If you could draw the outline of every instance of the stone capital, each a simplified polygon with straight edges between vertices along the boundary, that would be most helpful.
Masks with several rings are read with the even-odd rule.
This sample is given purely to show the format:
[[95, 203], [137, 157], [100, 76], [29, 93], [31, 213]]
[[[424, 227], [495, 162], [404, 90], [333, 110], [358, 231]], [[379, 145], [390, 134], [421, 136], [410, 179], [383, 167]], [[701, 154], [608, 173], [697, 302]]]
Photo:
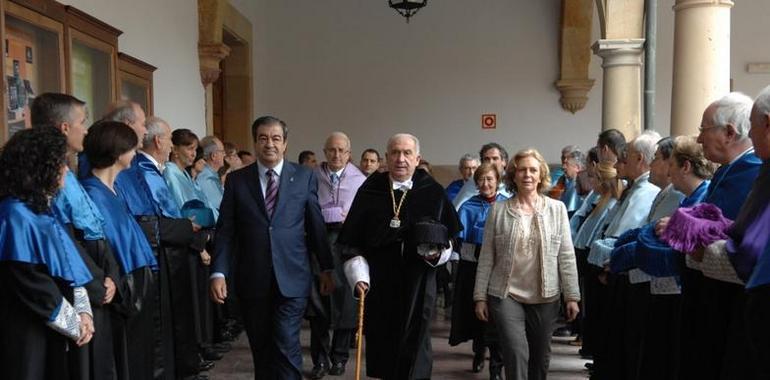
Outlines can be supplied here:
[[555, 82], [555, 85], [561, 94], [560, 103], [562, 108], [574, 114], [578, 111], [584, 108], [588, 100], [587, 94], [591, 89], [594, 83], [594, 79], [563, 79]]
[[216, 81], [218, 78], [221, 71], [219, 67], [221, 60], [228, 56], [230, 49], [229, 47], [222, 43], [199, 43], [198, 47], [201, 78], [202, 83], [204, 87]]
[[592, 47], [595, 54], [603, 58], [602, 68], [606, 68], [618, 66], [637, 66], [641, 67], [642, 61], [644, 43], [644, 39], [627, 39], [609, 40], [605, 39], [596, 41]]
[[676, 0], [676, 4], [672, 7], [674, 11], [678, 11], [690, 8], [705, 7], [724, 7], [731, 8], [734, 6], [734, 2], [730, 0]]

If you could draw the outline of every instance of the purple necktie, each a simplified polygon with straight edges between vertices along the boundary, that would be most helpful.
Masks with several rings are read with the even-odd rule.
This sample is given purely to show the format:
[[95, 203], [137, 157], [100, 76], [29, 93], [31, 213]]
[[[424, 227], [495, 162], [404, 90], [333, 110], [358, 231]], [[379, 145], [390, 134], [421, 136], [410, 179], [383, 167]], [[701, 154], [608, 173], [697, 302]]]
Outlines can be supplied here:
[[267, 183], [265, 193], [265, 204], [267, 215], [272, 218], [276, 203], [278, 194], [278, 187], [274, 177], [275, 173], [271, 168], [266, 173], [267, 179]]

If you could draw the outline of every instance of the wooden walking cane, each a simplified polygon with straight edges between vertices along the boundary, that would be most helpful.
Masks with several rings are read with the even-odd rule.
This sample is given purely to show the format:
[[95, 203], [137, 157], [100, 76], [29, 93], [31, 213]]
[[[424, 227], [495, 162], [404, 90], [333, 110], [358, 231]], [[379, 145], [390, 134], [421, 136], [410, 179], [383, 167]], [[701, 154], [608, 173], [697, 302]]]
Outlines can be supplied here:
[[359, 301], [358, 312], [357, 342], [356, 357], [355, 380], [360, 380], [362, 347], [363, 337], [364, 309], [364, 303], [366, 292], [361, 292]]

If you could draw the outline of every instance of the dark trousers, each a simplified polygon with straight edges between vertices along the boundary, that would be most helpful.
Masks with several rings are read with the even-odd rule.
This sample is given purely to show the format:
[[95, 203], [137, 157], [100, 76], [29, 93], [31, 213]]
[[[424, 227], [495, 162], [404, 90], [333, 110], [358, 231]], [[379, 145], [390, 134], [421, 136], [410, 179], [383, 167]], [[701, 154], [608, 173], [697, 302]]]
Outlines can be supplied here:
[[628, 375], [625, 369], [631, 366], [627, 352], [630, 345], [627, 340], [628, 326], [626, 319], [627, 312], [630, 302], [630, 285], [626, 274], [609, 274], [608, 279], [608, 290], [604, 312], [604, 319], [603, 328], [606, 332], [605, 350], [602, 355], [597, 374], [602, 374], [597, 378], [608, 379], [625, 379]]
[[494, 297], [489, 297], [489, 305], [491, 313], [498, 331], [505, 370], [507, 380], [546, 380], [550, 360], [551, 346], [551, 337], [560, 308], [559, 301], [543, 304], [522, 304], [509, 297], [502, 299]]
[[674, 380], [680, 379], [679, 363], [680, 359], [680, 334], [681, 295], [672, 294], [670, 295], [651, 295], [647, 317], [647, 327], [642, 342], [642, 353], [640, 365], [639, 379]]
[[350, 329], [334, 329], [331, 340], [329, 331], [330, 323], [324, 316], [316, 316], [310, 319], [311, 337], [311, 357], [314, 365], [319, 365], [324, 364], [328, 366], [331, 363], [339, 363], [346, 364], [349, 358], [350, 341], [354, 330]]
[[490, 320], [490, 322], [484, 323], [478, 334], [472, 341], [472, 349], [475, 355], [485, 355], [487, 347], [489, 349], [490, 358], [489, 369], [490, 375], [500, 373], [503, 366], [503, 359], [500, 347], [498, 335], [494, 322]]
[[711, 345], [724, 343], [712, 340], [713, 336], [706, 328], [706, 305], [705, 301], [708, 295], [704, 293], [704, 277], [701, 272], [685, 267], [683, 257], [681, 274], [682, 288], [680, 323], [680, 341], [681, 345], [680, 356], [680, 372], [682, 380], [696, 380], [708, 378], [709, 371], [712, 375], [717, 372], [711, 368], [705, 369], [711, 366], [706, 356], [706, 352]]
[[160, 342], [161, 330], [158, 317], [160, 304], [158, 291], [159, 285], [156, 273], [148, 271], [134, 271], [134, 280], [138, 283], [143, 283], [148, 286], [142, 306], [138, 313], [126, 319], [125, 326], [126, 326], [127, 348], [129, 375], [131, 379], [154, 379]]
[[272, 290], [269, 296], [248, 299], [240, 298], [244, 322], [244, 326], [248, 337], [253, 359], [255, 379], [275, 380], [300, 380], [302, 376], [302, 354], [300, 342], [300, 335], [301, 325], [307, 302], [307, 297], [288, 298], [281, 295], [274, 278], [272, 284]]
[[[592, 265], [587, 262], [589, 251], [585, 249], [575, 249], [576, 260], [578, 273], [579, 287], [581, 294], [585, 295], [588, 279], [592, 272]], [[584, 296], [579, 306], [581, 311], [576, 317], [575, 320], [568, 324], [570, 327], [573, 334], [578, 334], [583, 344], [584, 352], [589, 353], [591, 352], [585, 349], [585, 334], [584, 330], [585, 322], [584, 320], [586, 307], [585, 302], [585, 298]], [[564, 306], [561, 311], [565, 311]]]
[[586, 269], [587, 274], [584, 279], [583, 307], [580, 313], [583, 317], [582, 336], [583, 344], [582, 349], [586, 353], [594, 356], [596, 366], [600, 359], [601, 353], [604, 349], [606, 332], [603, 323], [604, 308], [606, 307], [606, 301], [608, 289], [607, 285], [603, 284], [599, 281], [599, 276], [603, 270], [597, 267], [591, 266]]
[[623, 333], [621, 349], [623, 353], [623, 371], [625, 378], [632, 380], [634, 379], [645, 380], [640, 377], [641, 367], [642, 348], [645, 336], [647, 336], [647, 318], [649, 309], [650, 295], [650, 282], [642, 282], [644, 283], [630, 284], [628, 286], [627, 300], [623, 314]]
[[94, 335], [89, 344], [79, 348], [71, 347], [72, 351], [76, 352], [81, 361], [85, 366], [81, 365], [80, 368], [86, 368], [87, 372], [83, 378], [97, 380], [104, 380], [117, 379], [118, 377], [116, 370], [116, 360], [113, 349], [113, 341], [111, 317], [111, 312], [108, 306], [102, 306], [92, 305], [92, 314], [95, 330], [100, 333]]
[[703, 292], [705, 308], [703, 311], [708, 339], [704, 365], [708, 370], [701, 379], [718, 379], [722, 380], [735, 379], [751, 379], [750, 370], [752, 366], [748, 346], [748, 339], [746, 335], [743, 315], [745, 291], [743, 286], [719, 281], [705, 277], [703, 281]]
[[197, 308], [197, 294], [193, 291], [197, 289], [197, 285], [193, 282], [191, 266], [198, 257], [185, 248], [179, 249], [169, 249], [165, 250], [167, 262], [170, 299], [173, 319], [173, 335], [176, 369], [179, 375], [186, 376], [197, 374], [200, 360], [199, 350], [195, 320], [195, 316], [199, 314]]
[[770, 328], [767, 327], [770, 320], [770, 284], [747, 290], [744, 315], [751, 354], [751, 359], [755, 366], [755, 379], [770, 379], [770, 341]]

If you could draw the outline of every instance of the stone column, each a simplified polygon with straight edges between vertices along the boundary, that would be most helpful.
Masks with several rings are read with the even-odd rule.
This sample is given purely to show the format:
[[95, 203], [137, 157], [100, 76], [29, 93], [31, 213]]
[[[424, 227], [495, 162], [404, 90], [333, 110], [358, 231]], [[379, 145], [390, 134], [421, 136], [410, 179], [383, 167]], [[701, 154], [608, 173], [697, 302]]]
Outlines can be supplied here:
[[734, 3], [729, 0], [677, 0], [673, 8], [675, 12], [673, 88], [672, 93], [671, 120], [671, 136], [698, 134], [703, 111], [710, 103], [729, 92], [730, 70], [730, 12]]
[[642, 87], [641, 74], [644, 39], [604, 39], [596, 42], [593, 46], [594, 53], [602, 58], [603, 76], [602, 121], [602, 130], [613, 129], [619, 130], [630, 140], [639, 135], [641, 128], [642, 106]]
[[223, 31], [224, 15], [228, 4], [226, 0], [198, 0], [199, 33], [198, 38], [199, 68], [202, 85], [204, 86], [206, 97], [206, 124], [207, 134], [213, 134], [213, 94], [211, 84], [215, 82], [221, 73], [220, 62], [228, 56], [230, 52], [230, 48], [222, 42]]
[[587, 94], [593, 86], [595, 80], [588, 78], [591, 55], [590, 48], [591, 42], [593, 7], [593, 0], [563, 0], [562, 5], [561, 39], [560, 46], [560, 79], [554, 83], [561, 94], [560, 101], [562, 108], [574, 114], [576, 112], [584, 108], [588, 100]]

